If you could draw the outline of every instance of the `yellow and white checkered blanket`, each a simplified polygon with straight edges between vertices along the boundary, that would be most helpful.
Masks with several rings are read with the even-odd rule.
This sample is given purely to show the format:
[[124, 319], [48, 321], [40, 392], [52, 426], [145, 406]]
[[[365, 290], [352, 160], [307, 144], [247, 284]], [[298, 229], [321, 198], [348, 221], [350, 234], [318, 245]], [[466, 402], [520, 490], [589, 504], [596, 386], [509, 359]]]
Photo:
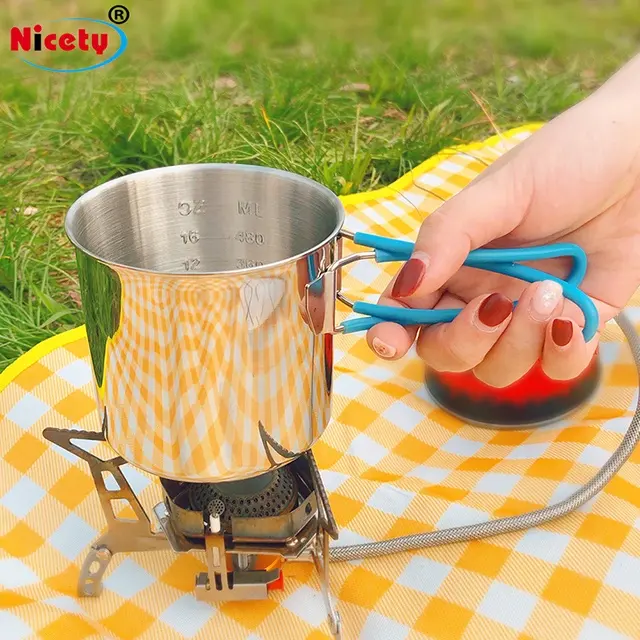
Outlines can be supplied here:
[[[195, 553], [152, 552], [115, 556], [105, 577], [105, 590], [98, 599], [76, 598], [79, 567], [89, 546], [105, 525], [86, 464], [42, 439], [45, 426], [99, 430], [84, 329], [77, 329], [42, 343], [0, 374], [0, 636], [1, 640], [111, 638], [129, 640], [180, 639], [317, 640], [330, 637], [315, 570], [305, 562], [285, 565], [285, 591], [271, 592], [269, 601], [213, 605], [197, 602], [192, 594], [195, 573], [204, 570], [203, 558]], [[615, 326], [606, 330], [601, 349], [605, 381], [595, 398], [573, 418], [534, 431], [490, 431], [467, 425], [431, 405], [423, 385], [423, 367], [414, 353], [393, 364], [376, 359], [360, 335], [337, 339], [334, 420], [314, 449], [341, 533], [339, 544], [371, 541], [522, 513], [561, 500], [591, 477], [619, 443], [629, 423], [637, 397], [637, 378], [630, 352]], [[640, 457], [638, 451], [601, 495], [575, 513], [542, 528], [479, 541], [331, 566], [332, 589], [341, 611], [345, 640], [460, 639], [499, 639], [608, 640], [640, 637]], [[349, 229], [412, 239], [425, 215], [459, 190], [504, 151], [531, 134], [526, 126], [481, 143], [443, 152], [386, 189], [344, 198]], [[345, 287], [375, 300], [394, 268], [360, 261], [345, 276]], [[126, 474], [147, 509], [161, 498], [156, 480], [131, 467]], [[640, 320], [640, 308], [631, 307], [632, 318]]]

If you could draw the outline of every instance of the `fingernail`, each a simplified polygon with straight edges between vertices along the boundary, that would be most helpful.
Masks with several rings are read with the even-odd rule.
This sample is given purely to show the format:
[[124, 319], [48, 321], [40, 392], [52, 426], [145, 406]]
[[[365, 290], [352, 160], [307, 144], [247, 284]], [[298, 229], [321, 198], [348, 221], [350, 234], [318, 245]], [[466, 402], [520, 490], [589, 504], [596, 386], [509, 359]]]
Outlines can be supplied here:
[[385, 358], [391, 358], [395, 356], [397, 352], [395, 348], [376, 337], [372, 341], [372, 345], [374, 350], [380, 357]]
[[412, 295], [418, 288], [426, 272], [429, 262], [429, 257], [425, 254], [421, 252], [415, 252], [411, 259], [406, 262], [398, 274], [392, 290], [392, 298], [403, 298]]
[[571, 341], [573, 334], [573, 323], [568, 320], [557, 318], [553, 320], [551, 328], [551, 334], [553, 342], [560, 347], [565, 347]]
[[551, 315], [557, 306], [562, 297], [563, 292], [561, 285], [554, 281], [546, 280], [539, 283], [530, 302], [530, 314], [533, 319], [540, 321], [547, 320]]
[[512, 313], [513, 307], [513, 302], [500, 293], [493, 293], [484, 300], [479, 307], [477, 313], [478, 320], [486, 327], [492, 328], [498, 326]]

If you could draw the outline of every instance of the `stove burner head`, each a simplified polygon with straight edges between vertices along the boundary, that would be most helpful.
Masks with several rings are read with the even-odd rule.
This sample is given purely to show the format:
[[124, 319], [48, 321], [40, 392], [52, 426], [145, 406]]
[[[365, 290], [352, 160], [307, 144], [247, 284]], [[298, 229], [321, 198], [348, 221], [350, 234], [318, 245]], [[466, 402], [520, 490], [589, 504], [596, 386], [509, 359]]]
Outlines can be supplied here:
[[297, 481], [292, 471], [287, 466], [250, 479], [221, 483], [193, 483], [188, 486], [186, 496], [189, 510], [209, 513], [213, 515], [221, 515], [223, 520], [227, 520], [231, 517], [254, 517], [258, 518], [276, 516], [291, 511], [296, 505], [298, 493]]
[[222, 532], [237, 539], [266, 540], [270, 543], [276, 540], [284, 541], [293, 538], [317, 516], [318, 508], [314, 485], [306, 458], [299, 458], [285, 466], [245, 480], [211, 483], [193, 483], [160, 478], [160, 482], [164, 490], [167, 517], [175, 531], [191, 540], [202, 539], [208, 526], [213, 527], [212, 531], [221, 525]]

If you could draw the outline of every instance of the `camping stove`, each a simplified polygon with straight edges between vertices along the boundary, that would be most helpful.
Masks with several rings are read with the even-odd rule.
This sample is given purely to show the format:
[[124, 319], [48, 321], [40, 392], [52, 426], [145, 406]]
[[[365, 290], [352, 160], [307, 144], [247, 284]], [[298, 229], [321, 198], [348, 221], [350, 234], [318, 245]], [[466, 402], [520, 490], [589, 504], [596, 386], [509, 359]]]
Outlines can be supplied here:
[[[90, 548], [80, 573], [78, 591], [80, 596], [98, 597], [102, 590], [102, 579], [113, 555], [119, 553], [171, 549], [178, 553], [200, 550], [205, 552], [207, 571], [194, 576], [195, 599], [209, 602], [266, 599], [270, 590], [283, 588], [282, 566], [286, 560], [306, 560], [315, 562], [331, 629], [335, 638], [340, 638], [340, 620], [329, 591], [329, 537], [337, 539], [337, 529], [316, 463], [310, 451], [277, 468], [256, 477], [235, 481], [216, 483], [195, 483], [159, 478], [164, 500], [153, 508], [155, 527], [122, 472], [126, 460], [119, 456], [103, 461], [73, 441], [105, 442], [104, 433], [46, 428], [43, 436], [88, 463], [107, 523], [107, 530]], [[126, 501], [135, 515], [135, 519], [118, 517], [114, 501]], [[118, 489], [108, 489], [104, 479], [110, 475]]]

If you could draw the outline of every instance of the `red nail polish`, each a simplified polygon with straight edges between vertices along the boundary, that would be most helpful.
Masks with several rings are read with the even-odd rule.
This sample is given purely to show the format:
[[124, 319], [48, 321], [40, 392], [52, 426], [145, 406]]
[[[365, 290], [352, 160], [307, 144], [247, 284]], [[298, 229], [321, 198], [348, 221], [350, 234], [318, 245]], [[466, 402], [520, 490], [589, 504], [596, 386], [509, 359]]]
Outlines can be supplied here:
[[414, 293], [420, 285], [426, 271], [426, 264], [421, 260], [413, 258], [406, 262], [398, 274], [392, 290], [392, 298], [399, 298], [407, 297]]
[[571, 321], [563, 319], [554, 319], [551, 328], [551, 336], [555, 344], [560, 347], [564, 347], [571, 341], [573, 334], [573, 325]]
[[499, 325], [512, 313], [513, 305], [512, 301], [500, 293], [493, 293], [482, 302], [478, 310], [478, 320], [487, 327], [495, 327]]

